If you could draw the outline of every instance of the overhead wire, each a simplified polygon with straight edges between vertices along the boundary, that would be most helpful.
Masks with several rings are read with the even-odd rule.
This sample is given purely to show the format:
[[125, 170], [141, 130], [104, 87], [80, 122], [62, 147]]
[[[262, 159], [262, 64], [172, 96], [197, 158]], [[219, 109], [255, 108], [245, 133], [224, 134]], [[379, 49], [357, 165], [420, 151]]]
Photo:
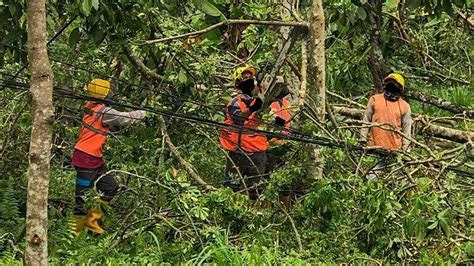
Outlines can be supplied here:
[[[239, 130], [246, 133], [256, 133], [264, 135], [268, 137], [274, 137], [282, 139], [286, 139], [337, 148], [347, 148], [346, 144], [338, 141], [320, 136], [314, 136], [299, 132], [292, 132], [288, 135], [265, 130], [253, 129], [246, 127], [225, 124], [225, 123], [214, 121], [210, 119], [183, 114], [163, 109], [159, 109], [132, 103], [115, 100], [109, 100], [105, 99], [100, 101], [104, 103], [120, 107], [136, 110], [144, 110], [151, 113], [179, 119], [186, 121], [197, 122], [210, 126], [234, 130]], [[82, 95], [70, 90], [69, 90], [55, 86], [56, 95], [71, 99], [92, 100], [97, 100], [86, 95]], [[4, 85], [9, 85], [17, 88], [27, 88], [29, 87], [26, 82], [22, 83], [14, 82], [10, 80], [3, 80]], [[474, 174], [455, 168], [448, 167], [448, 169], [472, 177]], [[86, 69], [80, 69], [83, 71], [96, 74], [102, 76], [108, 76]], [[129, 85], [141, 88], [141, 87], [123, 80], [118, 81]], [[350, 149], [357, 150], [364, 150], [363, 147], [354, 146]], [[70, 65], [75, 68], [78, 68], [74, 65], [56, 60], [58, 63]], [[8, 46], [21, 50], [23, 49], [9, 45]], [[377, 154], [380, 155], [380, 151], [373, 151]], [[0, 73], [3, 75], [11, 75], [7, 73]], [[76, 75], [70, 78], [77, 79]], [[5, 44], [0, 42], [0, 44], [6, 45]], [[87, 84], [89, 82], [83, 82]]]
[[[224, 128], [245, 133], [256, 133], [268, 136], [269, 137], [274, 137], [283, 139], [287, 139], [310, 143], [328, 146], [341, 146], [342, 144], [333, 142], [329, 139], [322, 137], [318, 137], [302, 134], [290, 133], [289, 135], [268, 131], [267, 130], [253, 129], [248, 127], [235, 125], [228, 125], [224, 123], [201, 117], [184, 114], [162, 109], [154, 108], [137, 104], [123, 102], [123, 101], [107, 99], [101, 99], [93, 98], [87, 95], [81, 94], [70, 90], [55, 86], [54, 93], [65, 98], [85, 100], [91, 100], [104, 103], [113, 106], [126, 108], [134, 110], [143, 110], [152, 113], [169, 117], [177, 118], [186, 121], [190, 121], [202, 123], [207, 125], [214, 126], [221, 128]], [[17, 82], [8, 82], [17, 88], [29, 88], [28, 84]]]
[[[223, 109], [224, 105], [215, 105], [215, 107], [220, 107], [219, 111], [217, 108], [211, 109], [209, 104], [204, 105], [202, 102], [188, 99], [183, 100], [181, 97], [167, 93], [155, 91], [155, 93], [164, 96], [173, 98], [183, 102], [195, 104], [202, 108], [200, 110], [205, 110], [213, 115], [217, 115], [223, 117], [225, 116]], [[75, 64], [68, 63], [54, 58], [54, 56], [51, 56], [51, 60], [62, 65], [66, 65], [71, 67], [74, 69], [78, 69], [87, 73], [97, 75], [118, 81], [119, 82], [131, 86], [142, 89], [144, 89], [144, 87], [137, 85], [125, 80], [121, 79], [117, 79], [111, 76], [78, 66]], [[280, 130], [284, 128], [282, 128], [272, 123], [266, 121], [262, 119], [246, 119], [252, 122], [256, 122], [266, 127], [274, 129], [279, 128]], [[77, 76], [73, 75], [69, 75], [62, 73], [55, 73], [61, 76], [66, 76], [74, 80], [83, 82], [85, 84], [89, 84], [89, 81], [81, 79]], [[20, 51], [25, 52], [22, 48], [0, 42], [0, 45], [4, 45], [9, 47]], [[304, 133], [295, 128], [288, 128], [290, 129], [285, 129], [286, 131], [299, 134], [304, 134]]]
[[[183, 102], [193, 103], [197, 103], [200, 107], [204, 109], [211, 114], [215, 115], [224, 116], [224, 112], [221, 110], [211, 109], [207, 106], [205, 106], [201, 103], [200, 102], [188, 101], [184, 100]], [[270, 123], [262, 119], [246, 119], [250, 122], [256, 122], [262, 125], [272, 129], [277, 129], [282, 130], [283, 128], [276, 125], [272, 123]], [[65, 73], [60, 73], [59, 75], [61, 76], [70, 78], [74, 80], [82, 82], [85, 84], [91, 84], [90, 82], [80, 78], [76, 76], [64, 74]], [[293, 133], [301, 134], [305, 134], [294, 128], [288, 128], [290, 129], [285, 129], [285, 131]], [[7, 73], [1, 72], [0, 74], [7, 75], [7, 76], [11, 76], [13, 75]], [[142, 88], [138, 86], [130, 83], [126, 83], [140, 88]], [[95, 84], [93, 85], [100, 86], [102, 85]], [[167, 96], [171, 95], [165, 94], [163, 95]], [[83, 71], [88, 71], [84, 69]], [[91, 73], [95, 73], [97, 72], [93, 72]], [[172, 96], [175, 97], [176, 99], [176, 96]]]

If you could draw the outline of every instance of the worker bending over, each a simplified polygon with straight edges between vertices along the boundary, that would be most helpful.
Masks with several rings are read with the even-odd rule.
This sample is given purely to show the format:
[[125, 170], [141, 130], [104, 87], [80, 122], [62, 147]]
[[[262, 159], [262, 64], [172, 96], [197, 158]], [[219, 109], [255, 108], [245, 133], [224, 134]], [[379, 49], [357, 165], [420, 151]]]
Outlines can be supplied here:
[[[405, 81], [402, 75], [395, 73], [391, 73], [383, 80], [384, 92], [371, 97], [368, 103], [363, 120], [365, 123], [375, 123], [378, 125], [374, 125], [369, 128], [364, 126], [361, 131], [362, 143], [374, 148], [380, 148], [390, 150], [406, 150], [410, 143], [408, 138], [411, 138], [411, 128], [412, 122], [410, 105], [400, 97], [405, 87]], [[378, 178], [377, 172], [384, 169], [387, 164], [387, 158], [383, 158], [369, 173], [367, 177], [369, 180]], [[398, 133], [401, 131], [404, 136]]]
[[[123, 126], [130, 125], [144, 118], [146, 114], [145, 111], [120, 112], [110, 107], [103, 103], [92, 100], [86, 102], [84, 110], [84, 114], [79, 135], [72, 158], [72, 162], [77, 172], [75, 192], [75, 207], [74, 212], [76, 223], [75, 234], [78, 235], [85, 229], [100, 234], [105, 232], [99, 223], [103, 215], [100, 209], [95, 207], [87, 211], [84, 207], [84, 195], [85, 191], [91, 188], [96, 188], [101, 194], [100, 199], [107, 203], [115, 196], [118, 190], [119, 186], [114, 176], [109, 173], [103, 159], [103, 147], [106, 142], [109, 131], [109, 127], [118, 125]], [[102, 79], [95, 79], [85, 86], [88, 96], [99, 99], [109, 99], [113, 96], [110, 87], [110, 82]]]
[[221, 144], [228, 152], [228, 159], [226, 164], [224, 185], [230, 187], [236, 192], [247, 186], [250, 199], [255, 201], [263, 190], [258, 184], [265, 178], [266, 155], [269, 145], [266, 136], [252, 131], [258, 129], [262, 122], [257, 115], [257, 111], [262, 107], [263, 102], [259, 97], [254, 97], [258, 92], [259, 88], [256, 84], [255, 80], [256, 70], [252, 67], [238, 67], [232, 76], [235, 86], [239, 91], [239, 95], [235, 96], [227, 105], [225, 111], [225, 123], [229, 127], [221, 129], [219, 138]]

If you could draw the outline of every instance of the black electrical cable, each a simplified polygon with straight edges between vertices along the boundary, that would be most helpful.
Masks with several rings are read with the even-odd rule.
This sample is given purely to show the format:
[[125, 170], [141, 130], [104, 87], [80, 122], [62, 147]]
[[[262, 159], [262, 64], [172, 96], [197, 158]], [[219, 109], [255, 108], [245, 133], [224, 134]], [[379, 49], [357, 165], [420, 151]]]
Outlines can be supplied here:
[[[297, 130], [293, 128], [289, 128], [289, 129], [279, 126], [276, 125], [272, 123], [269, 123], [260, 119], [253, 119], [255, 120], [250, 119], [249, 121], [252, 122], [256, 122], [262, 125], [266, 125], [266, 126], [274, 129], [281, 130], [285, 129], [287, 132], [296, 134], [305, 135], [304, 133]], [[90, 81], [81, 80], [76, 77], [77, 76], [65, 75], [68, 77], [73, 79], [78, 80], [87, 84]], [[215, 111], [213, 114], [223, 115], [223, 112], [221, 111]], [[6, 73], [0, 73], [8, 76], [12, 76], [10, 74]], [[213, 113], [211, 112], [210, 112], [211, 114]]]
[[[280, 127], [272, 123], [267, 122], [260, 119], [256, 119], [253, 121], [250, 118], [250, 122], [255, 122], [268, 127], [281, 130], [284, 129], [288, 132], [293, 133], [304, 135], [304, 133], [294, 128], [286, 128]], [[106, 77], [110, 79], [113, 77], [89, 70], [70, 63], [63, 62], [59, 60], [52, 58], [51, 60], [58, 63], [70, 66], [77, 69], [81, 70], [87, 73], [90, 73]], [[196, 104], [204, 109], [204, 108], [208, 111], [210, 110], [209, 105], [203, 105], [201, 102], [187, 99], [184, 102]], [[61, 72], [60, 76], [67, 76], [77, 81], [80, 81], [86, 84], [90, 81], [81, 80], [76, 76], [67, 75], [62, 73]], [[143, 89], [143, 87], [136, 85], [124, 80], [118, 79], [114, 79], [120, 82], [134, 87]], [[182, 100], [179, 96], [172, 95], [167, 93], [159, 92], [155, 92], [157, 93], [169, 97], [177, 99]], [[224, 112], [222, 110], [218, 110], [214, 109], [214, 115], [216, 114], [220, 116], [224, 116]], [[2, 44], [18, 50], [24, 52], [24, 50], [18, 47], [11, 45], [5, 44], [0, 42]], [[221, 105], [214, 105], [217, 106], [223, 106]]]
[[[342, 147], [342, 143], [331, 142], [333, 141], [322, 137], [315, 137], [303, 134], [291, 134], [287, 135], [264, 130], [254, 129], [242, 126], [232, 125], [228, 125], [224, 123], [205, 118], [172, 112], [164, 109], [159, 109], [140, 105], [121, 102], [117, 100], [99, 99], [94, 98], [65, 89], [58, 87], [54, 87], [54, 93], [65, 98], [85, 100], [88, 101], [92, 100], [112, 106], [127, 108], [134, 110], [143, 110], [152, 113], [169, 117], [179, 118], [181, 120], [197, 122], [209, 125], [241, 132], [246, 133], [256, 133], [264, 135], [268, 137], [274, 137], [282, 139], [286, 139], [316, 144], [333, 147]], [[13, 82], [9, 83], [25, 89], [29, 87], [27, 83]]]
[[[343, 148], [345, 147], [344, 143], [333, 141], [322, 137], [316, 136], [292, 134], [288, 135], [281, 134], [267, 131], [232, 125], [228, 125], [224, 123], [218, 122], [208, 119], [182, 114], [161, 109], [157, 109], [149, 107], [120, 102], [112, 100], [100, 99], [93, 98], [85, 95], [79, 94], [73, 91], [57, 87], [55, 87], [54, 90], [55, 95], [67, 98], [81, 100], [92, 100], [113, 106], [115, 106], [137, 110], [143, 110], [152, 113], [169, 117], [174, 117], [186, 121], [199, 122], [206, 125], [221, 128], [233, 130], [239, 130], [246, 133], [258, 133], [270, 137], [277, 137], [277, 138], [293, 140], [299, 142], [315, 144], [335, 148]], [[454, 167], [447, 167], [447, 169], [468, 177], [473, 178], [474, 174]], [[27, 90], [29, 84], [9, 81], [7, 85], [13, 84], [15, 89]], [[372, 150], [373, 155], [386, 155], [386, 152], [378, 150]], [[359, 151], [364, 150], [364, 148], [359, 146], [351, 146], [349, 149]], [[435, 164], [438, 169], [440, 166]]]

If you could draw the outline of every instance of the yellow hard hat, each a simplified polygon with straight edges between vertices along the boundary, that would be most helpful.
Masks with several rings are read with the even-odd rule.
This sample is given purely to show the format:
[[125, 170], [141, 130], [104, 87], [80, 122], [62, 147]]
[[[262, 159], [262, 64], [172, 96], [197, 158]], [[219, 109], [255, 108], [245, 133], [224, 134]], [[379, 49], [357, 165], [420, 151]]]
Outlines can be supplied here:
[[232, 75], [232, 79], [235, 85], [242, 79], [242, 73], [246, 72], [250, 72], [254, 77], [256, 74], [256, 69], [250, 66], [247, 66], [243, 67], [238, 67], [234, 72]]
[[384, 84], [385, 84], [391, 81], [395, 81], [397, 84], [401, 86], [401, 90], [404, 90], [405, 86], [405, 80], [403, 76], [401, 74], [397, 73], [392, 73], [390, 74], [384, 78]]
[[100, 79], [93, 79], [90, 83], [85, 86], [85, 89], [90, 97], [99, 98], [99, 99], [103, 99], [109, 94], [110, 90], [110, 82], [106, 80]]

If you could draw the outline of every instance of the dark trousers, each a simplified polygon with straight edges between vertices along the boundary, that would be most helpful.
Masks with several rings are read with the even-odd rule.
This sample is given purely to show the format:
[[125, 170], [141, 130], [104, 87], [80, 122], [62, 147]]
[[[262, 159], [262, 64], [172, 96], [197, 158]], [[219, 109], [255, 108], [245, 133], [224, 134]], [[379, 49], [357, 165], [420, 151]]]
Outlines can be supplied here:
[[[263, 192], [263, 186], [258, 184], [266, 180], [265, 168], [267, 159], [266, 155], [266, 151], [252, 153], [248, 153], [229, 151], [226, 165], [224, 186], [231, 187], [236, 192], [241, 190], [246, 186], [248, 189], [250, 199], [254, 200], [259, 197], [257, 196]], [[241, 181], [240, 175], [245, 179]], [[246, 183], [244, 187], [243, 181]]]
[[[282, 158], [287, 154], [290, 149], [289, 145], [284, 144], [270, 149], [267, 153], [266, 172], [268, 176], [270, 176], [272, 172], [276, 170], [284, 164], [285, 162]], [[279, 193], [280, 196], [289, 196], [290, 194], [290, 186], [284, 186], [280, 192]]]
[[116, 195], [119, 187], [118, 183], [115, 178], [112, 174], [106, 174], [108, 170], [106, 166], [102, 164], [102, 166], [95, 169], [90, 169], [75, 167], [77, 173], [75, 191], [75, 204], [74, 215], [84, 215], [87, 213], [84, 207], [85, 200], [84, 199], [84, 195], [87, 190], [91, 188], [96, 188], [101, 194], [101, 199], [108, 202]]

